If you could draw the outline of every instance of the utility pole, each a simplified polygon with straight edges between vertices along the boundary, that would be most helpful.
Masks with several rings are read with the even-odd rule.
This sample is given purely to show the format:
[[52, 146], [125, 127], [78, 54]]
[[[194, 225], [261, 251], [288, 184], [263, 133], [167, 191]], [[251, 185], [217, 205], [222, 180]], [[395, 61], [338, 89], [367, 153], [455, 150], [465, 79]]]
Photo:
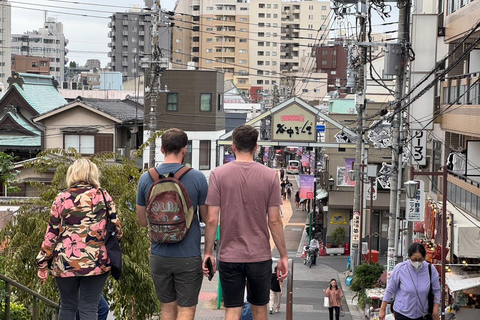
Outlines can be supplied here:
[[[158, 32], [161, 8], [160, 4], [160, 0], [155, 0], [153, 4], [151, 12], [152, 16], [152, 50], [150, 70], [150, 83], [145, 90], [145, 97], [150, 100], [150, 111], [149, 115], [150, 119], [149, 128], [150, 134], [150, 138], [155, 135], [157, 127], [157, 115], [156, 111], [157, 105], [157, 100], [160, 90], [160, 67], [159, 62], [161, 55], [159, 44], [159, 39]], [[156, 140], [156, 139], [151, 139], [149, 149], [149, 168], [155, 167]]]
[[[363, 214], [363, 208], [361, 208], [361, 184], [363, 183], [359, 173], [361, 162], [362, 164], [363, 148], [364, 115], [365, 111], [365, 96], [366, 86], [365, 75], [366, 53], [367, 52], [364, 43], [366, 39], [366, 28], [368, 8], [367, 10], [368, 2], [360, 0], [358, 3], [357, 13], [360, 26], [360, 31], [359, 40], [362, 44], [357, 49], [359, 53], [360, 64], [355, 68], [358, 70], [356, 74], [356, 92], [355, 99], [357, 114], [356, 143], [355, 166], [355, 172], [358, 178], [355, 179], [354, 194], [353, 209], [354, 215], [360, 215], [360, 227]], [[360, 232], [357, 243], [352, 243], [352, 254], [353, 260], [351, 264], [354, 268], [359, 265], [360, 260], [362, 237]], [[351, 61], [349, 61], [350, 66], [353, 71], [353, 66], [351, 66]], [[349, 59], [352, 59], [351, 54], [349, 54]]]
[[387, 267], [387, 280], [396, 264], [396, 257], [398, 253], [399, 223], [401, 204], [401, 190], [403, 181], [402, 172], [403, 136], [403, 124], [402, 99], [405, 89], [405, 74], [407, 71], [407, 58], [405, 54], [406, 45], [409, 40], [409, 20], [411, 0], [405, 0], [399, 10], [398, 35], [398, 41], [403, 51], [401, 69], [396, 77], [396, 88], [395, 93], [396, 103], [394, 109], [394, 117], [392, 123], [392, 173], [390, 187], [390, 204], [389, 217]]

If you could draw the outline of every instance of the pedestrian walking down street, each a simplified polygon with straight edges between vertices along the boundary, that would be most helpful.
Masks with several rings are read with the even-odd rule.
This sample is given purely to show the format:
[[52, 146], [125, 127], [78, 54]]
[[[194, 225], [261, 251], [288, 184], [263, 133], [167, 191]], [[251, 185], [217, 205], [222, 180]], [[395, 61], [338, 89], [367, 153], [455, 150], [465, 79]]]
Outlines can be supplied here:
[[295, 201], [296, 209], [299, 209], [300, 205], [300, 194], [298, 190], [297, 191], [295, 195]]
[[[247, 284], [247, 299], [251, 306], [255, 320], [266, 320], [268, 316], [268, 306], [270, 291], [270, 280], [272, 271], [272, 259], [269, 232], [280, 255], [277, 266], [277, 278], [280, 282], [288, 276], [288, 258], [280, 210], [282, 202], [278, 175], [276, 171], [253, 161], [253, 155], [257, 149], [258, 131], [249, 125], [241, 125], [234, 130], [232, 148], [236, 156], [236, 160], [215, 168], [210, 175], [207, 200], [208, 210], [205, 234], [205, 251], [203, 267], [205, 276], [208, 276], [207, 259], [211, 260], [215, 271], [217, 263], [213, 254], [213, 248], [218, 224], [220, 221], [220, 241], [218, 247], [218, 267], [223, 294], [226, 320], [236, 320], [240, 318], [244, 302], [245, 281]], [[239, 195], [248, 201], [239, 200]]]
[[339, 320], [340, 310], [342, 307], [342, 303], [343, 293], [342, 291], [337, 285], [336, 279], [331, 279], [329, 288], [323, 290], [325, 294], [326, 295], [324, 296], [329, 298], [329, 320], [334, 320], [333, 316], [335, 310], [335, 320]]
[[283, 292], [282, 283], [282, 281], [279, 281], [277, 275], [277, 267], [275, 267], [273, 272], [271, 276], [270, 295], [269, 310], [271, 315], [274, 312], [279, 312], [280, 310], [280, 299]]
[[[191, 169], [183, 175], [180, 179], [188, 195], [194, 210], [193, 218], [187, 234], [183, 240], [173, 243], [167, 243], [151, 241], [150, 254], [150, 269], [158, 300], [162, 303], [162, 320], [171, 319], [194, 320], [196, 308], [203, 278], [201, 251], [200, 247], [201, 241], [201, 232], [198, 211], [203, 221], [207, 219], [207, 209], [205, 204], [208, 188], [207, 182], [204, 174], [197, 170]], [[188, 138], [185, 132], [179, 129], [173, 128], [164, 132], [161, 138], [161, 152], [165, 155], [164, 162], [155, 169], [158, 174], [165, 175], [176, 172], [184, 168], [183, 162], [187, 151]], [[141, 177], [138, 186], [136, 207], [137, 218], [141, 226], [148, 227], [146, 212], [147, 197], [154, 181], [147, 170]]]
[[[97, 319], [100, 296], [111, 268], [111, 261], [105, 247], [105, 239], [107, 218], [116, 226], [116, 237], [120, 240], [123, 234], [117, 215], [116, 207], [107, 191], [100, 188], [98, 167], [89, 160], [83, 158], [75, 161], [69, 168], [66, 175], [66, 183], [68, 188], [57, 196], [53, 203], [45, 236], [40, 252], [37, 256], [38, 276], [44, 285], [48, 277], [49, 268], [60, 292], [60, 305], [59, 320], [74, 320], [78, 309], [80, 320], [88, 320]], [[107, 205], [109, 217], [107, 217]]]
[[[439, 311], [441, 295], [441, 289], [439, 281], [439, 275], [436, 269], [425, 261], [426, 253], [425, 247], [419, 243], [412, 243], [408, 250], [408, 255], [409, 259], [396, 265], [388, 282], [380, 309], [379, 314], [379, 319], [384, 320], [386, 315], [386, 306], [395, 295], [395, 302], [393, 305], [393, 312], [396, 320], [423, 319], [431, 312], [432, 320], [440, 320]], [[429, 301], [429, 297], [430, 286], [432, 287], [433, 295], [433, 301]], [[433, 304], [431, 310], [429, 310], [429, 303]]]
[[285, 176], [285, 169], [284, 171], [283, 166], [280, 170], [280, 180], [283, 181]]

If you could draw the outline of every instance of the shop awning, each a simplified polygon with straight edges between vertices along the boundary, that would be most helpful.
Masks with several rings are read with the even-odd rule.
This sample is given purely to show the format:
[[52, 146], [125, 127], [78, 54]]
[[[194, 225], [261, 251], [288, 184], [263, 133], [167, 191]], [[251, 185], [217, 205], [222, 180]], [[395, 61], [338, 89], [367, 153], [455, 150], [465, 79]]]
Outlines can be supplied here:
[[453, 205], [452, 203], [448, 202], [447, 206], [449, 211], [454, 215], [452, 248], [455, 255], [459, 257], [474, 258], [480, 258], [480, 246], [478, 245], [480, 242], [480, 227], [479, 229], [480, 222], [468, 213]]
[[475, 272], [471, 271], [463, 271], [457, 267], [452, 267], [451, 272], [447, 272], [446, 275], [445, 281], [451, 292], [461, 291], [474, 288], [480, 286], [480, 273], [476, 271]]

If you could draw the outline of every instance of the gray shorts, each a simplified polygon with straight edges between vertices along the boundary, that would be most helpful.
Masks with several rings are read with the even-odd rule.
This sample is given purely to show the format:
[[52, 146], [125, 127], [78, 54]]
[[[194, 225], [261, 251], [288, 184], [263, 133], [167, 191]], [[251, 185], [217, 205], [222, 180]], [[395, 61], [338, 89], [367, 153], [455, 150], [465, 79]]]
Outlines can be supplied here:
[[164, 303], [177, 302], [178, 306], [185, 307], [190, 307], [198, 304], [198, 298], [203, 279], [202, 262], [201, 256], [196, 257], [178, 258], [165, 257], [154, 255], [150, 255], [150, 268], [157, 296], [160, 302]]

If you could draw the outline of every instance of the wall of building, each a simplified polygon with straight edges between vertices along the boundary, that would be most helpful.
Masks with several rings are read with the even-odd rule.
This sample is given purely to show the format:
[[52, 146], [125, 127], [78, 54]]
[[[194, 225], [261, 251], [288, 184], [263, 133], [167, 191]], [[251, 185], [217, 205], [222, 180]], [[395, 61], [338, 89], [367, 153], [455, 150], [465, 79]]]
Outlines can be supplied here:
[[87, 110], [82, 107], [76, 107], [54, 116], [48, 118], [43, 121], [45, 128], [44, 136], [46, 149], [59, 148], [64, 148], [64, 133], [62, 132], [62, 128], [71, 127], [77, 127], [98, 128], [98, 133], [105, 134], [115, 134], [115, 129], [114, 122], [88, 110]]
[[10, 3], [6, 0], [0, 0], [2, 8], [0, 12], [0, 46], [1, 46], [0, 50], [1, 54], [0, 59], [0, 82], [4, 84], [7, 88], [7, 81], [11, 74], [11, 55], [12, 51], [11, 48], [12, 44], [11, 23], [11, 7]]
[[27, 56], [18, 55], [14, 55], [12, 58], [11, 72], [24, 73], [29, 73], [45, 75], [50, 75], [50, 59], [46, 58]]

